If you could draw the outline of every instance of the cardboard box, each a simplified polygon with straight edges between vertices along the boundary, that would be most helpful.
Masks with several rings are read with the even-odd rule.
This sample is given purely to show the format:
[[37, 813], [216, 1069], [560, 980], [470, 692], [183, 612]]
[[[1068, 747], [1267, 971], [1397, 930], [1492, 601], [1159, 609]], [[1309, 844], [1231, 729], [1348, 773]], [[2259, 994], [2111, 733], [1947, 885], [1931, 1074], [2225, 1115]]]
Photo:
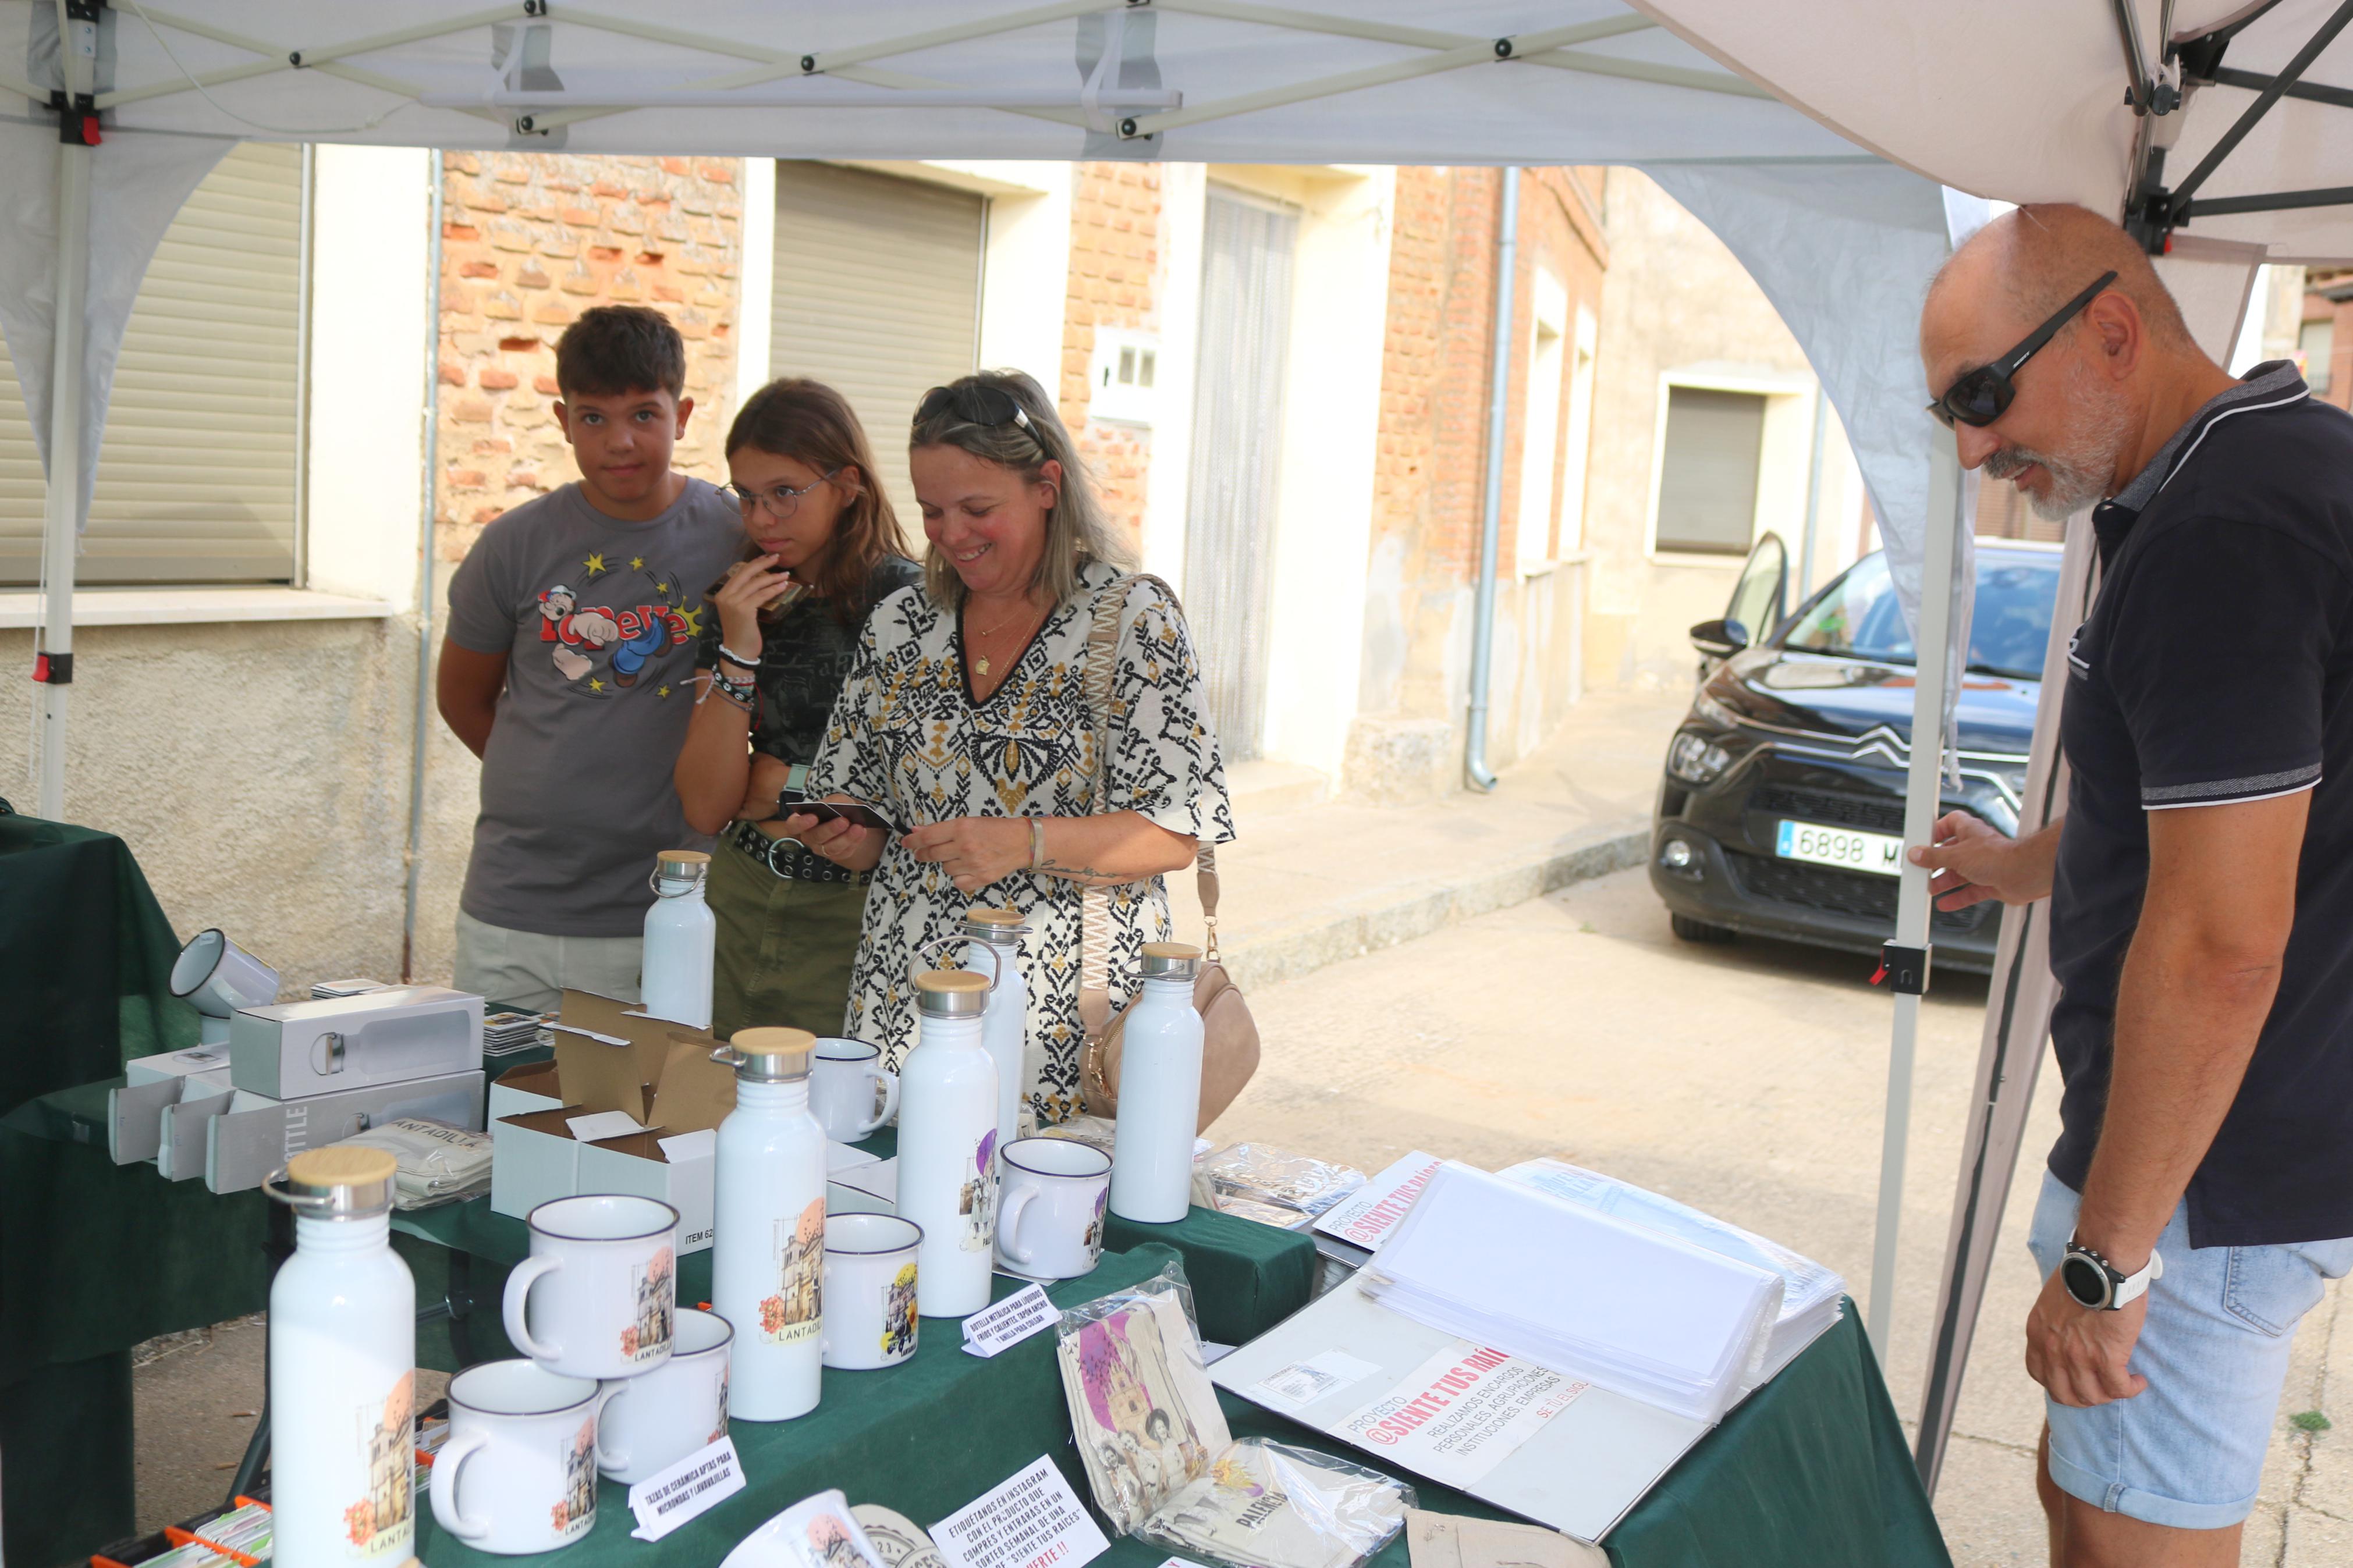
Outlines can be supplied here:
[[[622, 1193], [656, 1197], [680, 1209], [682, 1252], [710, 1246], [712, 1156], [684, 1135], [712, 1132], [734, 1106], [734, 1071], [710, 1058], [721, 1043], [707, 1031], [650, 1016], [620, 1001], [567, 990], [554, 1026], [555, 1060], [512, 1069], [491, 1088], [491, 1125], [493, 1140], [492, 1211], [522, 1218], [540, 1203], [575, 1194]], [[572, 1124], [584, 1117], [620, 1112], [635, 1125], [623, 1135], [580, 1140]]]

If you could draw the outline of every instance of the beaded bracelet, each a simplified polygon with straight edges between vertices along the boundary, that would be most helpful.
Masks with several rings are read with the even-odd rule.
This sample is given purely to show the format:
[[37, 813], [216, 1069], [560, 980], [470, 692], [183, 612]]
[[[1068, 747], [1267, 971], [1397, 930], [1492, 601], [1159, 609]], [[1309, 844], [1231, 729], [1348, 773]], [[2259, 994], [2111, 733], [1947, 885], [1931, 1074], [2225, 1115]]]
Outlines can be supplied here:
[[718, 645], [717, 651], [722, 658], [744, 669], [755, 670], [760, 667], [757, 656], [748, 658], [733, 650], [723, 642]]

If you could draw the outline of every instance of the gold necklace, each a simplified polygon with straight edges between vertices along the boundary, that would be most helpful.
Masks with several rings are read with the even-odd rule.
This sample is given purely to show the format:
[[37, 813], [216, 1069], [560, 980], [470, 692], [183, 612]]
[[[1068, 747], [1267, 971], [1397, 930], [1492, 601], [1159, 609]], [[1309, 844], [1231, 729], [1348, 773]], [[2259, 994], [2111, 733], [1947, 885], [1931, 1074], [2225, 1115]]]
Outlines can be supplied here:
[[[971, 641], [975, 646], [984, 637], [990, 637], [1012, 625], [1024, 614], [1038, 615], [1038, 611], [1025, 601], [1015, 616], [1008, 617], [993, 626], [974, 634]], [[986, 655], [974, 651], [973, 664], [976, 673], [987, 679], [991, 673], [991, 661]]]

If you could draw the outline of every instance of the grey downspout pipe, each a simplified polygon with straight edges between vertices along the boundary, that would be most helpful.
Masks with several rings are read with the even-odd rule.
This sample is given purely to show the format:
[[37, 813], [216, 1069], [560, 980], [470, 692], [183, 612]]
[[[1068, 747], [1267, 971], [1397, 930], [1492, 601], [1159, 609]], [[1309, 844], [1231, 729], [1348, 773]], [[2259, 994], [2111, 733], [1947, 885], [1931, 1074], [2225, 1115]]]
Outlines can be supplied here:
[[1474, 604], [1474, 620], [1464, 774], [1469, 786], [1481, 793], [1492, 792], [1499, 782], [1486, 761], [1496, 590], [1516, 275], [1516, 232], [1521, 168], [1504, 167], [1498, 226], [1493, 343], [1481, 546]]
[[403, 984], [411, 982], [420, 895], [429, 728], [434, 711], [432, 687], [434, 619], [434, 541], [437, 509], [438, 360], [445, 183], [443, 153], [437, 149], [429, 154], [428, 284], [423, 384], [422, 468], [417, 571], [416, 686], [400, 974]]

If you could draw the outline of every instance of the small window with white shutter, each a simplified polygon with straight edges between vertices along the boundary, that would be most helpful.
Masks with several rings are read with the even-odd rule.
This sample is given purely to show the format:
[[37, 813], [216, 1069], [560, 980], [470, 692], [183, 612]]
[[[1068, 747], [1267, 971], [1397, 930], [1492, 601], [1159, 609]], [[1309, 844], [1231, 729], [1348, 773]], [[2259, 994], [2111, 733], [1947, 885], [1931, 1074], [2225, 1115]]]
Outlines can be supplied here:
[[[229, 152], [192, 194], [163, 238], [132, 307], [117, 369], [77, 582], [90, 585], [280, 583], [299, 581], [306, 268], [305, 156], [300, 145], [244, 142]], [[44, 477], [14, 367], [0, 345], [0, 587], [30, 584], [38, 580], [45, 504]]]

